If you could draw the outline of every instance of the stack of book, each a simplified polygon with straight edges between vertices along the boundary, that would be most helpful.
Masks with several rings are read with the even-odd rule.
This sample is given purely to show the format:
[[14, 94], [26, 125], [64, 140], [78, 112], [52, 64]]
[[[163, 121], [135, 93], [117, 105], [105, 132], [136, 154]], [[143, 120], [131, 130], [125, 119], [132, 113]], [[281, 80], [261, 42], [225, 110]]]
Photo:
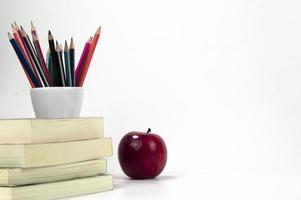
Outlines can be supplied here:
[[103, 118], [77, 118], [75, 119], [28, 119], [0, 120], [0, 200], [30, 200], [55, 199], [105, 191], [113, 188], [113, 177], [106, 174], [106, 160], [101, 159], [112, 155], [112, 143], [111, 138], [104, 138]]

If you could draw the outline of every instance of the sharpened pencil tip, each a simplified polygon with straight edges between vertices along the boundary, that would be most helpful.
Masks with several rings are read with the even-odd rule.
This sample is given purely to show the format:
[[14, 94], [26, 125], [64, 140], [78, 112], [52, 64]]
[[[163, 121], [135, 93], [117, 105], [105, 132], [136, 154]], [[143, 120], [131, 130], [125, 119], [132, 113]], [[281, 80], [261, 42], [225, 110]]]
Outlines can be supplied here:
[[8, 32], [9, 41], [10, 40], [12, 39], [12, 36], [10, 32]]
[[50, 30], [48, 32], [48, 40], [53, 40], [53, 37]]
[[20, 24], [20, 28], [22, 32], [25, 32], [22, 26]]
[[68, 51], [68, 47], [67, 40], [65, 40], [65, 42], [64, 51]]
[[11, 22], [11, 27], [14, 28], [14, 24], [12, 23]]
[[27, 36], [27, 34], [25, 30], [20, 26], [22, 34], [22, 36]]
[[32, 37], [33, 41], [37, 41], [38, 39], [36, 35], [34, 34], [32, 34]]
[[17, 21], [14, 21], [14, 25], [17, 26], [18, 26], [16, 22]]
[[74, 49], [74, 44], [73, 37], [71, 37], [70, 48], [70, 49]]
[[101, 27], [100, 25], [96, 32], [98, 35], [101, 31]]
[[33, 22], [34, 21], [29, 22], [31, 23], [31, 30], [34, 31], [36, 30], [34, 25]]

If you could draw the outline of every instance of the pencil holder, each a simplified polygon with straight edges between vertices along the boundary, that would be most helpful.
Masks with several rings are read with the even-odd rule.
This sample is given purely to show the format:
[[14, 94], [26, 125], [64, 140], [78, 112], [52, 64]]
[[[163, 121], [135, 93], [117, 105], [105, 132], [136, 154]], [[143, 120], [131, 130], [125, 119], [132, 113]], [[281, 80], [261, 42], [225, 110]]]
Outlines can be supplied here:
[[35, 88], [30, 90], [31, 99], [36, 118], [72, 118], [79, 117], [82, 105], [83, 97], [83, 87], [44, 87], [42, 88]]

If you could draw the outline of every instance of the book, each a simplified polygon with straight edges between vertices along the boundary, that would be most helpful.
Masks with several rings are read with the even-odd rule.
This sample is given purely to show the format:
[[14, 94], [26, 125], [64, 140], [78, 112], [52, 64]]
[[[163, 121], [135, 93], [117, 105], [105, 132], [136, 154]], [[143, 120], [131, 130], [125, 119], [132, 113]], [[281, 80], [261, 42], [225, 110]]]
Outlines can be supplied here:
[[0, 168], [0, 186], [15, 186], [32, 184], [52, 182], [73, 179], [77, 178], [93, 176], [101, 174], [105, 174], [107, 169], [107, 165], [106, 160], [100, 159], [92, 160], [74, 163], [52, 166], [45, 167], [25, 168], [6, 168], [8, 169]]
[[87, 139], [102, 138], [104, 135], [103, 118], [91, 117], [93, 118], [83, 118], [61, 119], [6, 119], [0, 120], [0, 144], [23, 144], [46, 143], [72, 141]]
[[101, 175], [97, 176], [85, 178], [82, 178], [71, 180], [48, 183], [31, 185], [26, 186], [6, 187], [0, 187], [0, 200], [30, 200], [53, 199], [57, 199], [86, 194], [100, 192], [108, 190], [113, 189], [113, 177], [110, 175]]
[[37, 144], [4, 144], [0, 145], [0, 168], [16, 168], [20, 167], [22, 168], [47, 166], [64, 164], [83, 161], [88, 160], [99, 159], [97, 158], [107, 157], [112, 155], [112, 142], [111, 138], [104, 138], [100, 139], [83, 140], [68, 142], [55, 143]]

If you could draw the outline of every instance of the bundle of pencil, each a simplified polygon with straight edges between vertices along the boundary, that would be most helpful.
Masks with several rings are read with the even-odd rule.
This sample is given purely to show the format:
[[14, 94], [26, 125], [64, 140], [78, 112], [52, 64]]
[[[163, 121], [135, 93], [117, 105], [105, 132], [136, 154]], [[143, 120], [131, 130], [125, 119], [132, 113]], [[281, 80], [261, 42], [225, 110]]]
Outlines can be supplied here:
[[40, 45], [40, 44], [36, 28], [31, 21], [31, 29], [32, 41], [29, 37], [25, 30], [15, 22], [11, 24], [12, 28], [12, 34], [8, 33], [10, 42], [16, 53], [28, 80], [32, 88], [43, 87], [82, 87], [84, 83], [100, 35], [101, 27], [98, 28], [94, 36], [89, 38], [84, 47], [79, 61], [75, 69], [75, 50], [73, 38], [71, 39], [69, 48], [66, 39], [64, 49], [58, 41], [55, 41], [51, 31], [48, 32], [48, 40], [49, 48], [46, 55], [46, 61]]

